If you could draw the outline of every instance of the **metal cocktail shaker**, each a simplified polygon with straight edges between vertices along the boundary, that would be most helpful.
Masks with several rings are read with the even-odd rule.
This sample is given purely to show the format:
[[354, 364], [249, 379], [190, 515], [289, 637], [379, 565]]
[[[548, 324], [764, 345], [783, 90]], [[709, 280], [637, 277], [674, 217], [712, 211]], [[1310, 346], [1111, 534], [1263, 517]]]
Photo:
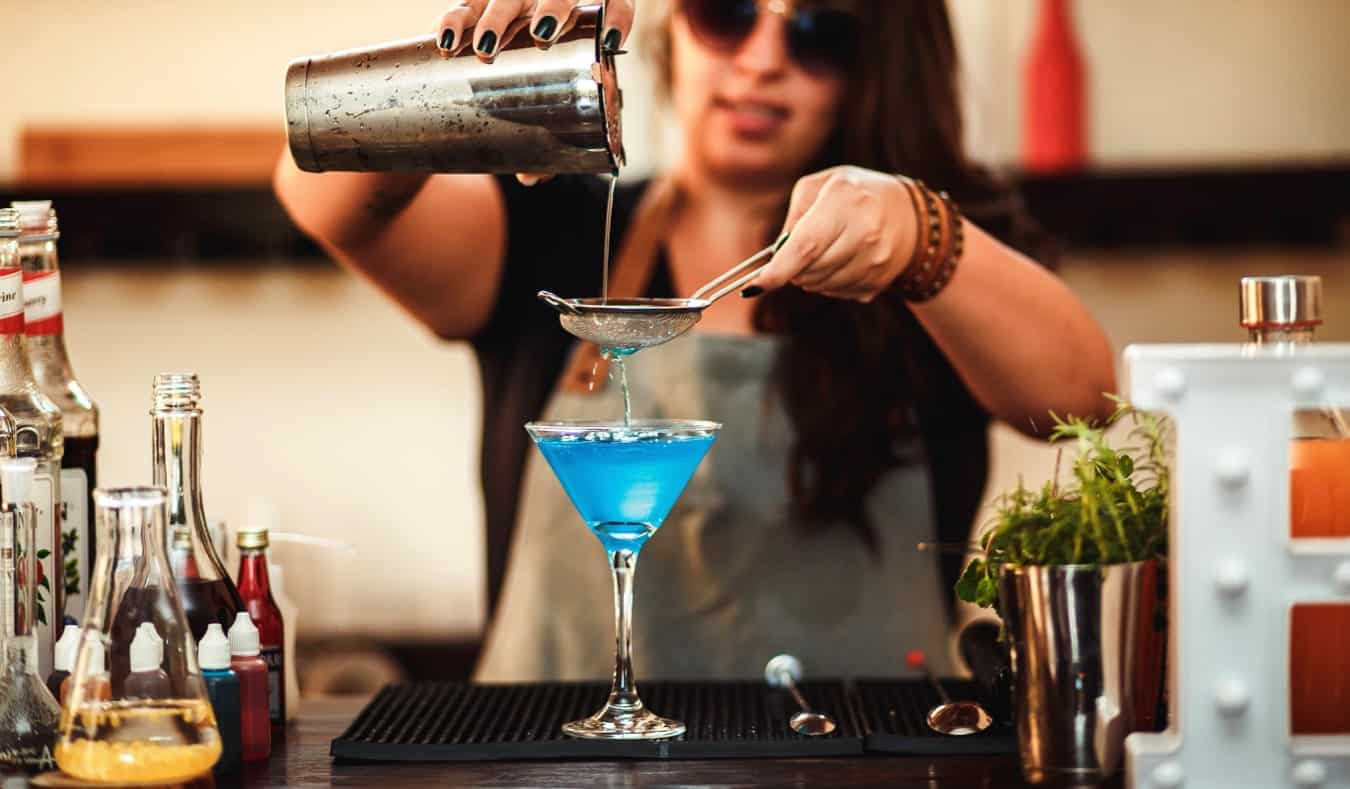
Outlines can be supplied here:
[[431, 35], [359, 49], [297, 59], [289, 65], [286, 78], [286, 109], [289, 145], [297, 165], [305, 171], [361, 171], [596, 173], [613, 172], [623, 161], [620, 116], [621, 101], [613, 55], [600, 45], [603, 5], [579, 6], [564, 26], [564, 31], [548, 49], [540, 49], [524, 30], [525, 19], [505, 31], [502, 47], [492, 64], [481, 62], [468, 47], [455, 57], [443, 57]]

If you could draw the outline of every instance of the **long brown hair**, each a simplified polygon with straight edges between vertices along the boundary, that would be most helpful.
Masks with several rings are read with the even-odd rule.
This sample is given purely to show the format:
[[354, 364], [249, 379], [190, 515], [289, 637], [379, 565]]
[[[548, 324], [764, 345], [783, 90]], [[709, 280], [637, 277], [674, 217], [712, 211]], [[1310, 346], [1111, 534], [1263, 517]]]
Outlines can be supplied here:
[[[865, 507], [868, 494], [886, 471], [913, 459], [905, 452], [920, 435], [919, 414], [949, 392], [958, 378], [894, 288], [867, 304], [837, 300], [788, 287], [764, 296], [753, 313], [756, 329], [781, 335], [785, 341], [773, 377], [796, 435], [788, 461], [788, 484], [795, 514], [805, 529], [820, 529], [843, 520], [870, 546], [878, 544]], [[1044, 239], [1003, 185], [969, 160], [964, 149], [957, 48], [944, 0], [855, 0], [849, 5], [862, 22], [857, 65], [849, 75], [832, 135], [812, 170], [845, 164], [922, 179], [935, 188], [948, 191], [972, 220], [1010, 243], [1045, 259]], [[659, 70], [670, 83], [669, 26], [664, 24], [654, 43]]]

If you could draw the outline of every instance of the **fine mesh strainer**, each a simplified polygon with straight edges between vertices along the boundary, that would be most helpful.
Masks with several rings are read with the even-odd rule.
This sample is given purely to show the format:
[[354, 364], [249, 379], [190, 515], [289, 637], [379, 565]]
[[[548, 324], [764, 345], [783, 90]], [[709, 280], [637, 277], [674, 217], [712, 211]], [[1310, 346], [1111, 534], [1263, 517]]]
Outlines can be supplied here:
[[664, 343], [686, 332], [699, 321], [702, 311], [716, 301], [750, 282], [789, 238], [784, 233], [775, 243], [729, 269], [697, 290], [688, 298], [661, 299], [653, 298], [598, 298], [564, 299], [548, 291], [540, 291], [537, 297], [557, 310], [562, 328], [577, 338], [593, 343], [612, 353], [628, 354]]

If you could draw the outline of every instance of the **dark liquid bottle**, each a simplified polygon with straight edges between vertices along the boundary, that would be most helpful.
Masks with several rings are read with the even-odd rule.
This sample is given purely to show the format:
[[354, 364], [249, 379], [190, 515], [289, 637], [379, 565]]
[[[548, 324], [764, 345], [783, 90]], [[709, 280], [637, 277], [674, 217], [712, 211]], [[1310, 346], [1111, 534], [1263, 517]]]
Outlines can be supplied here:
[[209, 623], [216, 622], [228, 629], [244, 606], [236, 588], [226, 572], [209, 536], [202, 500], [200, 475], [201, 433], [200, 385], [196, 374], [169, 373], [156, 376], [154, 385], [153, 438], [154, 483], [167, 489], [169, 519], [166, 550], [194, 642], [204, 637]]

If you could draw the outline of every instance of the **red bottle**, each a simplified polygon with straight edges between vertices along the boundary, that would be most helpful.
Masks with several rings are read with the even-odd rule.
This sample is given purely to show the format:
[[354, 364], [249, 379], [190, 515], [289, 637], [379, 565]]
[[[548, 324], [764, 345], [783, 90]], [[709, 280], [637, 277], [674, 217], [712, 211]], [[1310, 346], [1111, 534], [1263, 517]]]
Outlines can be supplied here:
[[268, 667], [268, 681], [269, 717], [273, 726], [284, 727], [286, 718], [285, 683], [284, 623], [280, 609], [272, 596], [266, 556], [269, 540], [268, 530], [264, 528], [240, 529], [235, 540], [240, 552], [240, 566], [236, 577], [237, 587], [245, 608], [259, 632], [261, 657]]
[[1082, 167], [1087, 161], [1087, 133], [1084, 64], [1075, 40], [1068, 0], [1042, 0], [1038, 29], [1030, 46], [1024, 70], [1023, 147], [1024, 165], [1028, 171], [1047, 172], [1070, 170]]
[[260, 657], [259, 633], [246, 612], [241, 611], [229, 631], [229, 637], [232, 657], [230, 667], [238, 677], [239, 684], [241, 715], [241, 741], [243, 761], [262, 761], [270, 757], [271, 733], [268, 705], [268, 667]]

